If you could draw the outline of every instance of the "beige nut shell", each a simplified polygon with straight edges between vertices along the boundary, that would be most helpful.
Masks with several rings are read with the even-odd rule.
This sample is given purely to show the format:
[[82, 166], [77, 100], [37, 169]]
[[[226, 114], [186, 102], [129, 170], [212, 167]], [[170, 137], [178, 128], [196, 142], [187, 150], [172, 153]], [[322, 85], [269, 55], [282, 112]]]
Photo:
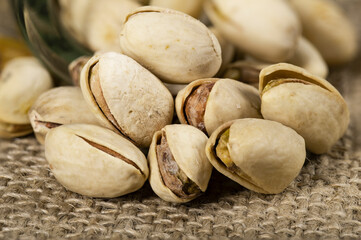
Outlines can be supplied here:
[[[112, 131], [98, 126], [85, 124], [75, 124], [73, 125], [64, 125], [50, 130], [46, 137], [45, 144], [45, 156], [56, 179], [67, 189], [86, 196], [108, 198], [120, 196], [137, 190], [142, 187], [149, 174], [149, 170], [147, 165], [147, 161], [143, 153], [130, 142], [121, 136]], [[140, 171], [133, 166], [120, 159], [115, 157], [100, 150], [87, 143], [84, 139], [106, 147], [134, 162], [139, 167]]]
[[152, 188], [157, 195], [166, 201], [181, 203], [187, 202], [193, 199], [182, 199], [177, 196], [168, 188], [164, 184], [159, 170], [156, 150], [157, 142], [161, 137], [163, 131], [165, 132], [168, 144], [173, 156], [179, 167], [201, 190], [202, 192], [206, 191], [212, 170], [212, 166], [208, 161], [204, 150], [208, 139], [206, 135], [201, 131], [194, 127], [187, 125], [175, 124], [177, 125], [169, 125], [154, 134], [152, 143], [149, 150], [148, 159], [150, 166], [150, 175], [149, 180]]
[[44, 123], [67, 124], [81, 123], [99, 125], [99, 121], [91, 111], [84, 99], [81, 91], [79, 87], [66, 86], [62, 87], [57, 87], [45, 92], [39, 96], [32, 106], [29, 112], [29, 118], [37, 140], [42, 144], [44, 144], [46, 134], [51, 129], [40, 123]]
[[185, 101], [195, 88], [205, 83], [215, 83], [210, 93], [206, 104], [206, 108], [204, 116], [204, 122], [206, 130], [209, 135], [222, 124], [231, 120], [243, 118], [262, 118], [260, 111], [260, 107], [261, 101], [256, 88], [238, 81], [230, 79], [218, 79], [215, 78], [211, 79], [201, 79], [193, 82], [184, 89], [179, 92], [176, 98], [176, 110], [178, 118], [182, 124], [188, 124], [183, 110], [184, 108]]
[[[276, 122], [260, 119], [240, 119], [225, 123], [213, 132], [206, 145], [206, 153], [209, 160], [214, 167], [220, 172], [248, 189], [261, 193], [274, 194], [282, 192], [296, 177], [299, 173], [304, 163], [306, 155], [305, 144], [303, 138], [290, 128]], [[230, 130], [228, 148], [233, 163], [244, 173], [244, 177], [241, 177], [236, 174], [229, 171], [221, 161], [217, 159], [214, 148], [220, 135], [229, 128]]]
[[123, 53], [133, 58], [162, 80], [168, 83], [188, 83], [199, 78], [213, 77], [219, 69], [222, 61], [220, 44], [214, 35], [204, 24], [184, 13], [169, 9], [148, 6], [139, 8], [127, 16], [120, 35], [120, 46]]
[[[307, 149], [314, 153], [319, 154], [326, 153], [346, 131], [350, 120], [349, 111], [346, 103], [340, 93], [330, 83], [323, 79], [313, 75], [301, 68], [288, 64], [276, 64], [262, 70], [260, 74], [260, 92], [262, 95], [262, 100], [261, 111], [264, 118], [279, 122], [296, 130], [301, 136], [305, 138]], [[263, 93], [263, 91], [268, 82], [276, 79], [298, 79], [311, 84], [307, 84], [294, 82], [283, 83], [273, 87]]]
[[232, 43], [241, 50], [263, 61], [270, 62], [279, 62], [284, 61], [293, 55], [297, 44], [297, 40], [301, 33], [301, 25], [296, 15], [286, 1], [280, 0], [207, 0], [205, 4], [205, 10], [211, 21], [227, 40]]
[[81, 79], [80, 84], [84, 98], [94, 113], [105, 127], [118, 131], [106, 117], [101, 110], [95, 100], [89, 85], [90, 71], [95, 64], [99, 64], [99, 77], [104, 97], [111, 112], [120, 127], [129, 138], [136, 143], [137, 146], [144, 147], [148, 147], [151, 142], [153, 134], [171, 122], [173, 117], [174, 106], [174, 102], [171, 94], [158, 78], [132, 59], [122, 54], [110, 52], [102, 55], [94, 56], [84, 67], [81, 73]]

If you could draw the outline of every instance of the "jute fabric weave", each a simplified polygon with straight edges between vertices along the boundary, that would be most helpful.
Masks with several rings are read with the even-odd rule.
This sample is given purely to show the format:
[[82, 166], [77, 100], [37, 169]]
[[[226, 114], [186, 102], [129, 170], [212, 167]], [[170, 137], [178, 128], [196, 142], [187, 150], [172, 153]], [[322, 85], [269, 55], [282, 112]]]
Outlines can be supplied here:
[[[172, 204], [159, 199], [152, 191], [148, 183], [138, 192], [114, 199], [93, 199], [68, 191], [57, 182], [52, 174], [44, 157], [44, 147], [38, 144], [33, 136], [11, 140], [0, 140], [0, 239], [218, 239], [361, 239], [361, 190], [360, 167], [361, 105], [361, 57], [347, 66], [332, 70], [330, 80], [345, 96], [352, 114], [352, 122], [347, 134], [337, 143], [329, 153], [319, 156], [308, 154], [306, 162], [300, 174], [283, 193], [275, 195], [257, 194], [242, 187], [214, 171], [207, 192], [199, 198], [187, 204]], [[342, 1], [346, 9], [355, 22], [361, 24], [361, 4], [359, 0]]]

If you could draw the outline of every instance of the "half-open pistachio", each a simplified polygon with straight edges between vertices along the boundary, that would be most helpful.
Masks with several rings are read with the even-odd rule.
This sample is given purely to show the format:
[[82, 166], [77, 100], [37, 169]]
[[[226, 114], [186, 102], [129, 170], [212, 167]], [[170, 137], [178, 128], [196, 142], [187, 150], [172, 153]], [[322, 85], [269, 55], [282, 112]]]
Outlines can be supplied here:
[[99, 121], [90, 110], [84, 99], [81, 91], [79, 87], [74, 87], [68, 86], [66, 87], [57, 87], [45, 92], [39, 96], [32, 106], [29, 112], [29, 119], [36, 137], [38, 141], [42, 144], [44, 143], [45, 137], [48, 131], [53, 128], [65, 124], [81, 123], [99, 125]]
[[221, 173], [245, 187], [249, 189], [260, 193], [273, 194], [282, 192], [294, 179], [299, 173], [305, 160], [306, 152], [304, 139], [293, 130], [279, 123], [261, 119], [240, 119], [225, 123], [213, 132], [206, 145], [206, 153], [209, 160], [214, 167]]
[[317, 154], [321, 154], [327, 152], [345, 132], [349, 123], [349, 112], [346, 103], [340, 93], [327, 81], [312, 74], [301, 68], [288, 64], [283, 63], [270, 66], [262, 70], [260, 74], [260, 81], [259, 90], [262, 96], [261, 112], [264, 118], [279, 122], [296, 130], [305, 140], [307, 149]]
[[178, 93], [176, 100], [176, 109], [177, 115], [181, 123], [185, 124], [189, 124], [196, 127], [209, 135], [220, 125], [231, 120], [248, 117], [261, 118], [260, 109], [260, 99], [257, 90], [253, 87], [235, 80], [229, 79], [214, 79], [201, 79], [193, 82]]
[[150, 145], [153, 134], [171, 122], [173, 117], [174, 105], [173, 99], [170, 93], [160, 80], [132, 59], [124, 55], [117, 53], [105, 53], [105, 54], [94, 56], [84, 67], [81, 73], [81, 87], [85, 100], [104, 126], [124, 135], [138, 146], [142, 147], [146, 147]]
[[121, 136], [108, 129], [93, 125], [81, 124], [75, 124], [71, 125], [63, 125], [59, 127], [51, 129], [46, 136], [45, 143], [45, 156], [56, 179], [66, 188], [70, 190], [87, 196], [108, 198], [120, 196], [133, 192], [141, 188], [148, 177], [149, 173], [146, 159], [143, 153], [130, 142]]
[[149, 150], [148, 157], [151, 172], [149, 180], [152, 188], [156, 194], [164, 200], [178, 203], [191, 201], [202, 193], [206, 191], [211, 174], [212, 168], [206, 157], [204, 150], [207, 139], [206, 135], [199, 130], [191, 126], [185, 125], [169, 125], [154, 134], [152, 143]]

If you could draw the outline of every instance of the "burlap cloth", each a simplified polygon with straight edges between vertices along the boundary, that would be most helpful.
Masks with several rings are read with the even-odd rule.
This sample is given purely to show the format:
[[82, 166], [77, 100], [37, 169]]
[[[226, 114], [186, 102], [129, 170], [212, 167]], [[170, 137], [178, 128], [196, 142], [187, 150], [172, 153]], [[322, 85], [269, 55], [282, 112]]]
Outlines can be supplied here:
[[[299, 176], [283, 193], [275, 195], [265, 195], [252, 192], [231, 181], [214, 171], [207, 192], [199, 198], [189, 203], [179, 205], [166, 202], [158, 198], [152, 191], [148, 183], [138, 192], [114, 199], [95, 199], [79, 195], [66, 190], [57, 182], [50, 171], [44, 156], [43, 147], [37, 143], [33, 136], [11, 140], [0, 140], [0, 239], [9, 239], [150, 239], [317, 239], [361, 239], [361, 181], [359, 175], [360, 171], [361, 101], [361, 57], [343, 68], [331, 70], [330, 80], [344, 95], [349, 105], [352, 115], [352, 122], [347, 133], [328, 154], [319, 156], [308, 154], [306, 162]], [[359, 26], [361, 25], [361, 4], [359, 0], [342, 1], [348, 13]]]

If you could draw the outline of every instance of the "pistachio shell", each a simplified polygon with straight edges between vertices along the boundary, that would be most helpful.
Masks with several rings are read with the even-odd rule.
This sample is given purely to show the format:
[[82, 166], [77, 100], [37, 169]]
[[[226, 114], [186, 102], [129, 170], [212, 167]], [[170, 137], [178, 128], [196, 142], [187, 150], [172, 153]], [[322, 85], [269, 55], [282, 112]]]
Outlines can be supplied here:
[[[251, 190], [262, 193], [271, 194], [282, 192], [294, 179], [299, 173], [303, 165], [306, 155], [305, 144], [303, 138], [297, 134], [294, 130], [276, 122], [260, 119], [240, 119], [225, 123], [214, 131], [208, 141], [206, 147], [206, 153], [209, 160], [214, 167], [221, 173], [245, 187]], [[227, 150], [232, 161], [238, 169], [238, 174], [228, 169], [216, 154], [215, 148], [220, 137], [229, 128], [229, 141], [227, 145]]]
[[[220, 68], [221, 62], [221, 49], [217, 39], [208, 29], [204, 24], [188, 15], [174, 10], [156, 7], [142, 7], [129, 14], [122, 28], [120, 36], [120, 46], [123, 53], [131, 57], [141, 64], [164, 81], [170, 83], [188, 83], [197, 79], [214, 76]], [[148, 36], [145, 39], [144, 35]]]
[[284, 61], [293, 55], [297, 44], [297, 40], [301, 33], [301, 26], [296, 15], [285, 1], [279, 0], [207, 0], [205, 4], [205, 10], [210, 19], [215, 26], [223, 35], [223, 36], [241, 50], [261, 60], [268, 62], [279, 62]]
[[[142, 187], [149, 174], [146, 158], [140, 150], [127, 140], [119, 135], [107, 129], [93, 125], [81, 124], [76, 124], [72, 125], [64, 125], [50, 130], [46, 137], [45, 144], [45, 156], [56, 179], [66, 188], [72, 191], [88, 196], [109, 198], [124, 195], [137, 190]], [[128, 159], [128, 162], [123, 159]]]
[[204, 115], [204, 122], [207, 134], [211, 135], [214, 130], [224, 123], [235, 119], [251, 117], [254, 118], [261, 118], [260, 109], [260, 99], [256, 89], [252, 86], [230, 79], [201, 79], [191, 83], [177, 95], [176, 102], [176, 112], [181, 123], [188, 124], [184, 111], [185, 104], [188, 97], [197, 87], [205, 83], [215, 83], [208, 97]]
[[69, 86], [65, 87], [57, 87], [43, 93], [37, 98], [29, 112], [29, 118], [37, 140], [44, 145], [45, 137], [49, 130], [54, 127], [65, 124], [70, 124], [79, 123], [99, 125], [98, 120], [90, 110], [84, 99], [81, 91], [79, 87], [74, 87]]
[[149, 4], [149, 5], [173, 9], [179, 11], [183, 12], [195, 18], [198, 18], [202, 12], [202, 9], [204, 0], [151, 0]]
[[356, 55], [358, 47], [356, 30], [341, 8], [333, 1], [326, 0], [290, 0], [289, 2], [298, 14], [303, 26], [303, 34], [320, 52], [323, 57], [328, 64], [333, 65], [342, 64], [352, 60]]
[[190, 198], [181, 198], [174, 194], [164, 183], [159, 168], [157, 156], [157, 145], [163, 131], [166, 136], [170, 150], [173, 155], [174, 159], [179, 167], [186, 175], [190, 179], [199, 187], [202, 192], [206, 191], [211, 174], [212, 168], [206, 157], [204, 150], [207, 139], [206, 135], [199, 130], [191, 126], [185, 125], [169, 125], [154, 134], [152, 143], [149, 150], [148, 159], [150, 166], [150, 176], [149, 180], [152, 188], [157, 195], [166, 201], [182, 203], [180, 202], [187, 202], [195, 198], [197, 196]]
[[[132, 59], [124, 55], [116, 53], [106, 53], [106, 54], [95, 56], [85, 65], [81, 73], [81, 81], [80, 83], [83, 95], [91, 109], [105, 127], [112, 129], [125, 135], [139, 146], [146, 147], [150, 145], [153, 134], [171, 122], [173, 117], [174, 105], [173, 99], [170, 93], [160, 80]], [[115, 126], [104, 114], [92, 91], [89, 80], [92, 75], [92, 69], [96, 64], [98, 67], [98, 73], [96, 73], [99, 80], [102, 94], [112, 116], [116, 122]]]
[[[268, 67], [262, 70], [260, 76], [260, 90], [262, 97], [261, 111], [264, 118], [279, 122], [294, 129], [305, 139], [307, 149], [314, 153], [319, 154], [327, 152], [345, 132], [349, 123], [349, 112], [346, 103], [339, 92], [329, 83], [325, 80], [311, 74], [303, 69], [287, 64], [279, 64]], [[264, 87], [271, 81], [276, 81], [268, 87]]]

